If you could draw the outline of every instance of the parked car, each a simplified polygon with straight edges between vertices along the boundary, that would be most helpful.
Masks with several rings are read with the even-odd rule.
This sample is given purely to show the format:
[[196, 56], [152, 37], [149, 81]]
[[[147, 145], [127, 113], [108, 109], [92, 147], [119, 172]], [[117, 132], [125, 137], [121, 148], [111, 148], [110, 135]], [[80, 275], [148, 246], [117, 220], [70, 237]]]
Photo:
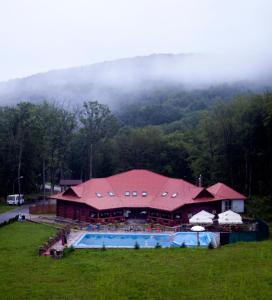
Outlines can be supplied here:
[[18, 195], [20, 194], [15, 194], [13, 195], [8, 195], [7, 198], [7, 204], [12, 205], [20, 205], [24, 203], [24, 196], [22, 194]]

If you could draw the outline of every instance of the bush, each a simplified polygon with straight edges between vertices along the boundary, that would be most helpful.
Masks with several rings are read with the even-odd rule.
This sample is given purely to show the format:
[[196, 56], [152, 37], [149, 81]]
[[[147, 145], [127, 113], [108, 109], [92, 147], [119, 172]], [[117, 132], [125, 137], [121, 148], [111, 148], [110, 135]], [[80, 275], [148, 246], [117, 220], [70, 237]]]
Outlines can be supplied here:
[[211, 241], [208, 245], [208, 249], [214, 249], [214, 246], [212, 242]]
[[74, 247], [72, 246], [70, 247], [64, 248], [63, 253], [63, 257], [65, 257], [69, 255], [70, 254], [75, 251]]
[[155, 246], [156, 249], [161, 248], [163, 247], [159, 244], [159, 243], [158, 241]]
[[180, 247], [181, 248], [186, 248], [187, 246], [185, 242], [183, 242]]
[[134, 244], [134, 249], [138, 250], [139, 248], [140, 250], [140, 246], [136, 240], [135, 246]]

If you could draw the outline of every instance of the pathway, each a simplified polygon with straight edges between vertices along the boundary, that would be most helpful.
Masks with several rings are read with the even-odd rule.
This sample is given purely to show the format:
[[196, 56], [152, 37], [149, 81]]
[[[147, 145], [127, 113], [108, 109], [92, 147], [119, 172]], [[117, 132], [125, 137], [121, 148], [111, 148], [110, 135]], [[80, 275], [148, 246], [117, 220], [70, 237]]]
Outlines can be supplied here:
[[0, 223], [4, 223], [2, 222], [7, 221], [12, 218], [13, 218], [20, 213], [21, 213], [25, 215], [29, 214], [29, 205], [28, 204], [20, 206], [8, 211], [1, 214], [0, 215]]

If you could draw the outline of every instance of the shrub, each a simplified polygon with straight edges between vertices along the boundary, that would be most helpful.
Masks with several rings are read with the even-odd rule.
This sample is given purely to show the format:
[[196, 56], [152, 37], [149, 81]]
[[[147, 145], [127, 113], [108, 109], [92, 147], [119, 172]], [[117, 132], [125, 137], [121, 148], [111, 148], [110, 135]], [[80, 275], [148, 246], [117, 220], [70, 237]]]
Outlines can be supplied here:
[[180, 247], [181, 248], [186, 248], [187, 246], [185, 242], [183, 242]]
[[63, 257], [65, 257], [69, 255], [70, 254], [75, 251], [74, 247], [72, 246], [70, 247], [64, 248], [63, 253]]
[[155, 246], [155, 248], [158, 248], [156, 249], [161, 248], [163, 247], [159, 244], [159, 243], [158, 241]]
[[214, 246], [212, 242], [211, 241], [208, 245], [209, 250], [210, 249], [214, 249]]
[[138, 250], [139, 248], [140, 250], [140, 246], [136, 240], [135, 246], [134, 244], [134, 249]]

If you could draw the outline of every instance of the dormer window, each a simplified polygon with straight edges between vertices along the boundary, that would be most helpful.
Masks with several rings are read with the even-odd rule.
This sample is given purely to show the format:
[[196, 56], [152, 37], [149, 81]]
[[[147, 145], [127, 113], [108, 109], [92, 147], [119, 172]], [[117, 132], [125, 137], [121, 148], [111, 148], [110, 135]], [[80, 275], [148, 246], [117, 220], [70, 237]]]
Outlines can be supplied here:
[[137, 196], [137, 192], [135, 191], [133, 191], [132, 194], [133, 197], [136, 197]]
[[166, 197], [168, 194], [168, 192], [163, 192], [162, 195], [162, 197]]
[[102, 194], [98, 192], [96, 192], [96, 196], [99, 198], [103, 197], [102, 196]]
[[127, 191], [123, 194], [126, 196], [130, 196], [130, 192], [128, 191]]
[[112, 192], [108, 192], [108, 194], [111, 198], [112, 197], [116, 195]]
[[177, 197], [178, 193], [173, 193], [171, 197], [173, 198]]
[[146, 197], [147, 196], [147, 192], [143, 191], [142, 193], [142, 197]]

